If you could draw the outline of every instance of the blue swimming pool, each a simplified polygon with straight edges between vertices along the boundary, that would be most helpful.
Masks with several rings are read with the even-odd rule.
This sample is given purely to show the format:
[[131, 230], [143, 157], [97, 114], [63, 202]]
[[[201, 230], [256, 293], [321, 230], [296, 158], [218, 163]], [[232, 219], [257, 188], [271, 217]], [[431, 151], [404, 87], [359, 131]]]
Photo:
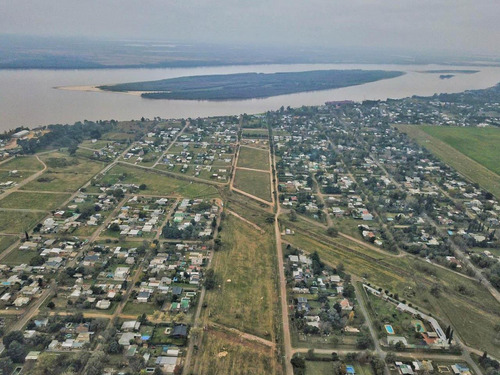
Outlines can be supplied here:
[[388, 334], [394, 334], [394, 331], [392, 326], [390, 325], [385, 325], [385, 328]]

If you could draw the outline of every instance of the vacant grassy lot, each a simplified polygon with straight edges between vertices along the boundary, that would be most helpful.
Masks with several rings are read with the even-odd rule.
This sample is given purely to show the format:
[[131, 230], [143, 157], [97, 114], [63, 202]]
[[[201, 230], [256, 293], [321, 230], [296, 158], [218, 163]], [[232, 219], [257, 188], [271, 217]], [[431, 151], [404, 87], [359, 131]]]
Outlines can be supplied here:
[[269, 171], [269, 152], [267, 151], [249, 147], [241, 146], [239, 154], [238, 162], [237, 166], [240, 167], [256, 169], [260, 170]]
[[271, 201], [271, 188], [270, 173], [266, 172], [262, 172], [249, 170], [237, 169], [235, 173], [234, 187], [255, 196], [268, 201]]
[[236, 336], [228, 333], [217, 331], [212, 329], [205, 332], [202, 344], [199, 351], [195, 357], [199, 364], [199, 374], [212, 375], [237, 375], [256, 374], [269, 375], [278, 373], [278, 364], [274, 361], [274, 356], [271, 349], [255, 342], [249, 341], [242, 341]]
[[2, 259], [1, 263], [4, 264], [11, 266], [23, 264], [29, 264], [30, 260], [37, 255], [38, 255], [38, 251], [22, 250], [15, 250], [10, 253], [4, 258]]
[[[306, 360], [306, 375], [317, 375], [332, 374], [333, 362], [309, 361]], [[347, 363], [345, 364], [354, 366], [357, 375], [372, 375], [373, 373], [372, 369], [370, 364], [363, 364], [357, 363]]]
[[231, 210], [235, 212], [242, 217], [256, 224], [266, 231], [272, 231], [274, 230], [272, 225], [266, 222], [269, 217], [273, 217], [273, 215], [269, 210], [269, 206], [263, 204], [243, 195], [234, 193], [230, 193], [230, 194], [226, 203], [226, 207]]
[[43, 169], [43, 165], [37, 160], [35, 156], [19, 156], [0, 165], [0, 169], [5, 170], [12, 170], [33, 171], [38, 171]]
[[18, 191], [10, 194], [0, 201], [0, 208], [19, 208], [23, 209], [46, 210], [52, 210], [58, 208], [66, 200], [70, 197], [70, 194], [54, 194], [38, 192], [26, 192]]
[[274, 336], [273, 328], [274, 310], [277, 300], [274, 278], [276, 274], [275, 263], [275, 252], [273, 240], [271, 235], [263, 235], [255, 229], [241, 220], [228, 214], [222, 225], [223, 229], [221, 233], [222, 241], [222, 249], [214, 254], [213, 267], [218, 279], [219, 286], [207, 293], [208, 309], [211, 319], [215, 322], [263, 337], [272, 340]]
[[135, 303], [132, 301], [128, 301], [130, 302], [127, 302], [122, 312], [123, 314], [130, 315], [136, 315], [138, 316], [144, 314], [148, 315], [152, 315], [154, 312], [156, 308], [154, 304], [152, 303]]
[[147, 188], [142, 192], [145, 194], [153, 194], [167, 196], [177, 195], [189, 198], [214, 198], [219, 196], [217, 189], [212, 185], [197, 183], [191, 181], [174, 178], [161, 173], [150, 170], [146, 170], [129, 166], [118, 164], [111, 169], [100, 181], [105, 184], [113, 184], [119, 182], [127, 184], [128, 183], [139, 185], [145, 183]]
[[[404, 132], [443, 161], [455, 169], [469, 180], [476, 182], [483, 188], [489, 191], [500, 199], [500, 175], [498, 174], [500, 169], [500, 151], [498, 147], [500, 135], [500, 130], [496, 129], [460, 128], [445, 128], [405, 125], [396, 126], [400, 131]], [[491, 140], [487, 139], [490, 131]], [[482, 133], [483, 129], [488, 132]]]
[[13, 236], [0, 236], [0, 253], [2, 252], [12, 245], [17, 239], [17, 237]]
[[[411, 257], [396, 257], [373, 251], [365, 248], [362, 250], [354, 244], [350, 245], [348, 240], [338, 238], [332, 239], [317, 232], [309, 232], [287, 221], [284, 225], [295, 230], [295, 235], [284, 237], [287, 241], [309, 252], [317, 251], [321, 258], [326, 262], [333, 265], [344, 264], [347, 272], [363, 277], [374, 285], [379, 286], [399, 294], [400, 298], [405, 299], [434, 314], [439, 318], [452, 323], [460, 337], [469, 345], [490, 352], [495, 356], [500, 355], [500, 348], [494, 342], [496, 333], [494, 328], [500, 318], [500, 307], [498, 303], [483, 286], [476, 282], [449, 271], [431, 265], [419, 259]], [[438, 285], [439, 290], [438, 294], [431, 294], [430, 290], [433, 285]], [[465, 287], [462, 292], [458, 291], [459, 286]], [[347, 244], [349, 248], [343, 248]]]
[[44, 154], [41, 158], [46, 164], [48, 168], [39, 178], [22, 187], [22, 190], [49, 191], [74, 192], [92, 178], [98, 172], [104, 167], [105, 163], [96, 162], [83, 158], [69, 156], [67, 153], [56, 151], [48, 154]]
[[81, 173], [77, 172], [73, 173], [59, 173], [45, 172], [44, 174], [35, 180], [23, 186], [20, 190], [41, 191], [73, 192], [77, 190], [93, 177], [93, 174]]
[[46, 214], [42, 212], [31, 212], [11, 211], [6, 214], [4, 213], [0, 214], [0, 232], [7, 233], [23, 233], [32, 229]]

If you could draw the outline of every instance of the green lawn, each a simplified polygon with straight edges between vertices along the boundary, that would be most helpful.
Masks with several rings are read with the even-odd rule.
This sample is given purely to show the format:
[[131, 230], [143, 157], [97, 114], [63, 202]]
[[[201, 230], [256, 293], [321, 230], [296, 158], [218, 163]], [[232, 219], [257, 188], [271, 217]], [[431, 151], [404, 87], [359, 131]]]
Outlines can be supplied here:
[[237, 166], [240, 167], [256, 169], [262, 170], [269, 171], [269, 151], [249, 147], [241, 146], [239, 154], [238, 162]]
[[[397, 128], [412, 138], [417, 142], [471, 181], [476, 182], [483, 188], [500, 198], [500, 177], [499, 173], [500, 165], [500, 151], [498, 147], [495, 150], [495, 144], [499, 145], [500, 129], [460, 128], [449, 127], [447, 128], [407, 125], [398, 125]], [[491, 140], [484, 139], [491, 135]], [[446, 131], [450, 133], [445, 137]], [[466, 144], [470, 141], [470, 145]]]
[[13, 208], [24, 209], [47, 210], [52, 210], [57, 208], [71, 196], [68, 194], [54, 194], [38, 192], [27, 192], [17, 191], [10, 194], [1, 200], [0, 201], [0, 208]]
[[271, 188], [270, 173], [239, 169], [237, 168], [234, 183], [234, 187], [255, 196], [268, 201], [271, 201]]

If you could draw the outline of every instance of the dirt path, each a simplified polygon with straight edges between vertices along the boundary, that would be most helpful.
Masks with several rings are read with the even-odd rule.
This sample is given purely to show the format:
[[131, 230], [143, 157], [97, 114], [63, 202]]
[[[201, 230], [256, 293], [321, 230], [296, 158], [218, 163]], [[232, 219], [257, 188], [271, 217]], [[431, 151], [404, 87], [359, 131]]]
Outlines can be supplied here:
[[[283, 255], [281, 234], [279, 222], [280, 209], [279, 199], [276, 199], [275, 204], [276, 211], [274, 223], [275, 239], [278, 264], [278, 268], [280, 289], [281, 311], [284, 357], [285, 375], [293, 375], [293, 368], [291, 364], [291, 359], [293, 354], [291, 340], [289, 321], [288, 303], [286, 279], [284, 269], [284, 264]], [[275, 158], [272, 158], [273, 163], [272, 163], [275, 173], [274, 180], [275, 178], [275, 184], [273, 184], [274, 191], [277, 195], [278, 188], [277, 190], [278, 179]]]
[[237, 335], [240, 337], [250, 341], [255, 341], [260, 343], [266, 346], [268, 346], [274, 349], [276, 348], [276, 344], [275, 343], [260, 337], [244, 332], [238, 330], [234, 328], [228, 327], [224, 325], [212, 322], [211, 321], [208, 325]]
[[40, 177], [47, 169], [47, 165], [40, 159], [38, 155], [36, 155], [36, 159], [43, 165], [43, 169], [37, 172], [18, 183], [15, 187], [9, 189], [0, 195], [0, 200], [4, 198], [14, 192], [17, 191], [23, 186]]
[[230, 214], [236, 217], [250, 225], [262, 233], [266, 232], [260, 227], [256, 224], [252, 222], [241, 216], [235, 212], [231, 210], [227, 209], [226, 211]]

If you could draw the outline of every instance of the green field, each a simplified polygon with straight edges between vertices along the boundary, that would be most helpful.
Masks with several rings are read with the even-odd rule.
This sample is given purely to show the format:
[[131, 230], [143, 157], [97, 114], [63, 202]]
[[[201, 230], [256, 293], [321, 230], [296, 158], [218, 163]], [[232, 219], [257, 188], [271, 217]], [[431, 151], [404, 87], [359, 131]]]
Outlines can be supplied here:
[[0, 216], [0, 233], [23, 233], [32, 229], [46, 214], [42, 212], [31, 212], [11, 211], [7, 214], [3, 213]]
[[257, 197], [263, 199], [267, 201], [271, 201], [271, 187], [270, 174], [267, 172], [262, 172], [249, 170], [237, 169], [235, 173], [234, 187]]
[[32, 209], [35, 210], [52, 210], [59, 207], [71, 196], [68, 194], [56, 194], [37, 192], [27, 192], [17, 191], [12, 193], [0, 200], [0, 208]]
[[159, 171], [149, 170], [118, 164], [108, 171], [105, 176], [100, 179], [100, 182], [106, 184], [113, 184], [118, 182], [126, 184], [135, 184], [137, 185], [146, 184], [146, 189], [142, 191], [145, 194], [149, 194], [167, 196], [177, 195], [189, 198], [217, 198], [219, 194], [215, 186], [201, 183], [191, 182], [193, 181], [179, 179], [163, 174]]
[[262, 150], [254, 148], [242, 146], [241, 145], [239, 155], [238, 162], [237, 166], [239, 167], [256, 169], [265, 171], [269, 171], [269, 152], [266, 150]]
[[492, 127], [487, 128], [467, 127], [449, 127], [425, 126], [421, 129], [428, 134], [448, 144], [462, 153], [481, 164], [492, 171], [500, 175], [500, 128]]
[[427, 126], [400, 125], [396, 127], [408, 135], [443, 161], [455, 169], [464, 176], [500, 198], [500, 153], [500, 129], [492, 128], [435, 127]]
[[274, 281], [276, 253], [272, 236], [262, 234], [241, 220], [228, 214], [222, 224], [223, 228], [221, 233], [222, 243], [222, 249], [214, 253], [213, 268], [218, 279], [219, 286], [207, 293], [207, 300], [210, 319], [218, 323], [260, 336], [270, 340], [274, 338], [273, 322], [274, 318], [274, 307], [277, 301], [276, 289]]

